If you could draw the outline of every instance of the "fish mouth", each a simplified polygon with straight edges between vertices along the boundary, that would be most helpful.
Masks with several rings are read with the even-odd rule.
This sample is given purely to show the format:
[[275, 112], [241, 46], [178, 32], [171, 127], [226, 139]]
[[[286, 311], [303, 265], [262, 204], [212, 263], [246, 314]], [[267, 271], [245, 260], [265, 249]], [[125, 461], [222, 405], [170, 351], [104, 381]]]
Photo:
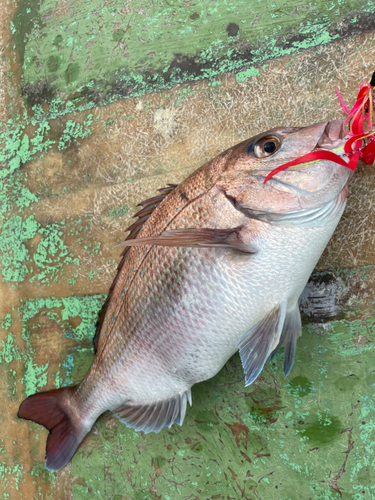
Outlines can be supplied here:
[[[325, 193], [341, 178], [341, 174], [336, 167], [339, 166], [331, 163], [330, 171], [325, 170], [320, 172], [316, 171], [316, 175], [306, 178], [302, 178], [312, 165], [306, 164], [299, 165], [291, 171], [285, 170], [279, 172], [280, 177], [276, 176], [272, 177], [269, 182], [277, 184], [277, 189], [282, 191], [286, 190], [290, 192], [298, 193], [299, 196], [310, 198], [312, 196]], [[315, 146], [310, 152], [322, 150], [331, 151], [341, 156], [345, 161], [350, 159], [342, 155], [344, 147], [349, 138], [343, 129], [343, 120], [333, 120], [321, 123], [311, 127], [316, 127], [316, 138], [317, 142]], [[345, 187], [352, 177], [354, 172], [348, 169], [344, 169], [346, 176], [340, 188], [340, 192]]]
[[[348, 141], [349, 137], [344, 130], [342, 120], [332, 120], [326, 124], [325, 128], [318, 142], [313, 151], [322, 150], [326, 150], [333, 151], [341, 156], [344, 160], [348, 162], [349, 160], [345, 155], [343, 156], [339, 153], [344, 151], [343, 150], [346, 142]], [[354, 174], [354, 171], [349, 171], [349, 177], [347, 183], [351, 180]]]
[[326, 123], [324, 130], [315, 147], [313, 151], [325, 149], [326, 150], [334, 150], [341, 149], [345, 144], [348, 139], [348, 137], [343, 129], [343, 121], [339, 120], [333, 120]]

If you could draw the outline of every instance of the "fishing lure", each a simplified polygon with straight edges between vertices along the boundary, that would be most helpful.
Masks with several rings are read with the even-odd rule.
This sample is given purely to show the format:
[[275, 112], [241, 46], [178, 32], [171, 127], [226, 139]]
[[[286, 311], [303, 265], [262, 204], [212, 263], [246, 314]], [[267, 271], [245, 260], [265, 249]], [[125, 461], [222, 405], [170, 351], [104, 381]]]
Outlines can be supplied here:
[[[344, 152], [342, 156], [332, 151], [320, 150], [316, 150], [284, 164], [276, 168], [267, 175], [264, 181], [264, 184], [277, 173], [290, 167], [321, 160], [328, 160], [355, 171], [360, 158], [366, 164], [371, 165], [375, 160], [375, 140], [374, 103], [375, 71], [370, 81], [362, 83], [354, 106], [350, 109], [345, 105], [337, 89], [335, 89], [343, 109], [344, 113], [348, 115], [343, 124], [343, 130], [346, 135], [350, 137], [343, 148]], [[347, 157], [349, 161], [347, 162], [343, 159], [343, 155]]]

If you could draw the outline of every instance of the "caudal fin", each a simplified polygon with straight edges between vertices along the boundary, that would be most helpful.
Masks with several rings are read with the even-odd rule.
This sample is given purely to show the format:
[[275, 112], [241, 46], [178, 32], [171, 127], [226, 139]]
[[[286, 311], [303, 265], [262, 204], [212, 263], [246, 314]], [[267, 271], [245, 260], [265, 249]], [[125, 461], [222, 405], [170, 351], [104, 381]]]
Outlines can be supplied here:
[[80, 425], [76, 414], [74, 421], [69, 414], [71, 411], [71, 398], [75, 388], [70, 387], [38, 393], [27, 398], [21, 405], [18, 412], [18, 417], [36, 422], [42, 425], [48, 429], [50, 433], [47, 439], [46, 450], [46, 460], [45, 465], [48, 470], [55, 471], [59, 470], [71, 459], [80, 443], [89, 430]]

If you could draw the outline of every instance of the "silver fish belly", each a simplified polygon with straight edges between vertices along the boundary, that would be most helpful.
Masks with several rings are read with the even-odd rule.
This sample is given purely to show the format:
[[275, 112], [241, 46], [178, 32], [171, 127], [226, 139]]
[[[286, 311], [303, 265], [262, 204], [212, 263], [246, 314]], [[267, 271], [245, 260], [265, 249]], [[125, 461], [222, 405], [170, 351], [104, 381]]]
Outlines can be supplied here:
[[[119, 360], [106, 375], [107, 379], [98, 390], [93, 392], [87, 406], [91, 411], [89, 421], [93, 423], [106, 408], [115, 411], [125, 404], [136, 405], [153, 405], [159, 401], [172, 400], [183, 393], [190, 393], [190, 386], [214, 376], [237, 350], [242, 338], [249, 336], [252, 329], [271, 311], [280, 306], [285, 309], [284, 313], [299, 314], [297, 301], [311, 273], [336, 227], [345, 207], [345, 198], [330, 203], [336, 207], [333, 213], [298, 225], [276, 225], [252, 219], [249, 223], [257, 237], [253, 244], [257, 251], [250, 255], [238, 254], [234, 250], [218, 248], [183, 248], [185, 266], [177, 292], [161, 296], [156, 292], [152, 299], [154, 303], [139, 321], [132, 337], [124, 343]], [[269, 355], [278, 345], [283, 328], [281, 324], [266, 352], [255, 367], [255, 373], [245, 373], [250, 384], [262, 368]], [[104, 404], [92, 414], [92, 402], [102, 400]], [[171, 278], [167, 274], [161, 279], [166, 283]]]

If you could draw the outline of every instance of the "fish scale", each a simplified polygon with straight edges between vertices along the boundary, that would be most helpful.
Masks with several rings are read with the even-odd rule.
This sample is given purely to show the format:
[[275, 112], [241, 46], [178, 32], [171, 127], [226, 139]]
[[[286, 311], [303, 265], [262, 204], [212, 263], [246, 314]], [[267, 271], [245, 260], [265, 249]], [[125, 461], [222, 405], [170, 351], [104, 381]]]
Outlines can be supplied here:
[[[204, 227], [200, 224], [209, 224], [210, 222], [208, 215], [209, 207], [204, 211], [204, 204], [200, 204], [195, 212], [187, 214], [186, 207], [193, 200], [207, 191], [220, 174], [225, 164], [221, 157], [218, 160], [213, 163], [207, 175], [206, 169], [206, 165], [203, 166], [185, 181], [172, 193], [164, 201], [154, 212], [146, 222], [139, 233], [139, 238], [155, 235], [169, 227], [173, 227], [173, 221], [178, 220], [178, 227]], [[150, 259], [148, 247], [137, 249], [131, 249], [123, 267], [119, 272], [116, 284], [107, 310], [106, 319], [103, 324], [100, 335], [104, 337], [104, 332], [109, 333], [116, 326], [112, 321], [113, 316], [118, 315], [122, 304], [121, 298], [125, 288], [127, 295], [134, 280], [134, 270], [141, 272], [142, 264], [146, 259]], [[102, 342], [99, 337], [99, 347]]]
[[[162, 311], [166, 315], [172, 312], [174, 303], [181, 303], [179, 297], [173, 297], [168, 292], [168, 280], [162, 279], [154, 295], [159, 299], [150, 306], [146, 303], [148, 314], [153, 320], [150, 321], [147, 316], [142, 318], [139, 322], [130, 340], [134, 347], [126, 357], [118, 354], [116, 360], [122, 358], [122, 363], [127, 364], [132, 362], [132, 356], [137, 356], [137, 353], [145, 351], [149, 352], [151, 348], [155, 348], [155, 344], [161, 343], [169, 361], [175, 358], [168, 340], [168, 334], [175, 340], [178, 327], [173, 329], [173, 335], [166, 331], [170, 325], [170, 321], [165, 317], [160, 316], [159, 312]], [[223, 316], [219, 314], [219, 308], [224, 304], [221, 298], [215, 305], [210, 301], [202, 303], [202, 307], [208, 320], [201, 326], [206, 328], [209, 320], [215, 323], [214, 331], [219, 329]], [[229, 303], [241, 305], [241, 301], [251, 305], [252, 300], [244, 279], [241, 281], [236, 279], [237, 287], [231, 286], [231, 295]], [[197, 255], [198, 251], [194, 249], [187, 252], [190, 254], [190, 262], [197, 262], [191, 270], [191, 274], [200, 274], [210, 260], [210, 254], [214, 254], [217, 250], [209, 250], [199, 251], [199, 256]], [[191, 323], [191, 314], [196, 318], [197, 316], [195, 308], [198, 304], [189, 304], [190, 308], [187, 315], [183, 316], [180, 309], [178, 312], [180, 320], [179, 328], [185, 332], [196, 331], [196, 326]], [[275, 281], [280, 281], [280, 289], [283, 285], [288, 290], [288, 272], [279, 273], [273, 274]], [[240, 331], [246, 331], [250, 325], [251, 316], [249, 315], [239, 319], [240, 324], [236, 329]], [[226, 273], [224, 269], [218, 276], [218, 282], [235, 278], [233, 271]], [[147, 367], [142, 362], [140, 366], [148, 371], [152, 371], [153, 358], [149, 356]], [[194, 383], [202, 379], [208, 378], [206, 373], [187, 382]], [[192, 281], [185, 275], [186, 286], [184, 291], [186, 292], [188, 288], [192, 286]], [[198, 296], [199, 290], [197, 287], [189, 294], [193, 298]], [[163, 365], [156, 363], [156, 367], [155, 372], [159, 374]], [[112, 347], [113, 351], [118, 351], [119, 347], [114, 339]], [[131, 325], [121, 325], [125, 331], [131, 331]], [[197, 342], [194, 344], [196, 349], [202, 349], [204, 342], [200, 345]], [[140, 395], [139, 384], [137, 387], [138, 397], [142, 402], [143, 396]], [[298, 247], [294, 250], [300, 255], [303, 248]], [[232, 347], [229, 356], [236, 347], [236, 342], [232, 342]], [[143, 339], [146, 338], [149, 342], [147, 346], [143, 346]], [[268, 279], [267, 272], [265, 269], [263, 279]], [[216, 271], [220, 270], [218, 263], [216, 261]], [[227, 311], [228, 317], [232, 316], [232, 311]], [[181, 392], [186, 387], [181, 387], [177, 392]], [[127, 371], [126, 367], [121, 367], [124, 373]], [[148, 381], [144, 377], [145, 385], [148, 385]], [[150, 393], [156, 393], [153, 387]], [[248, 269], [248, 274], [251, 274], [252, 269]], [[139, 292], [144, 296], [144, 289]], [[227, 360], [222, 358], [220, 364]], [[233, 329], [236, 330], [235, 325], [231, 325]], [[215, 316], [219, 321], [214, 322]], [[156, 360], [160, 361], [159, 358], [159, 352]], [[305, 243], [305, 240], [301, 239], [301, 243]], [[100, 370], [99, 365], [94, 368]], [[149, 401], [151, 394], [147, 394]], [[132, 323], [132, 318], [129, 318], [129, 322]], [[234, 334], [235, 341], [238, 335]], [[106, 355], [113, 356], [112, 352]], [[129, 395], [129, 382], [127, 388]], [[213, 371], [217, 371], [216, 365]], [[128, 371], [132, 371], [133, 368], [129, 368]], [[160, 335], [155, 335], [156, 331]], [[132, 393], [130, 397], [135, 397]], [[163, 282], [164, 284], [164, 294], [163, 291]], [[109, 366], [107, 363], [107, 370]]]
[[[205, 177], [204, 173], [199, 172], [197, 176], [199, 178], [193, 182], [191, 186], [188, 185], [186, 190], [182, 184], [178, 190], [170, 195], [158, 209], [157, 213], [153, 213], [139, 232], [139, 237], [153, 236], [155, 234], [166, 229], [177, 216], [181, 213], [183, 209], [190, 201], [204, 192], [201, 186]], [[137, 268], [147, 255], [148, 247], [140, 249], [137, 253], [136, 249], [131, 249], [124, 266], [119, 272], [118, 279], [108, 306], [106, 318], [102, 327], [101, 332], [105, 332], [112, 327], [110, 320], [111, 315], [118, 313], [119, 308], [120, 298], [124, 288], [128, 289], [133, 278], [131, 269]]]
[[[160, 195], [141, 203], [140, 219], [130, 227], [130, 232], [118, 271], [101, 315], [99, 336], [96, 340], [96, 357], [80, 386], [33, 395], [22, 403], [18, 416], [39, 422], [51, 431], [47, 443], [46, 468], [58, 471], [71, 457], [98, 417], [107, 409], [136, 431], [157, 432], [176, 423], [182, 425], [193, 385], [215, 375], [238, 349], [248, 385], [256, 379], [268, 358], [281, 344], [285, 345], [284, 374], [288, 374], [292, 367], [298, 338], [301, 334], [301, 322], [298, 307], [298, 298], [337, 224], [344, 209], [350, 171], [327, 160], [281, 172], [264, 184], [265, 177], [276, 166], [312, 150], [329, 136], [329, 145], [336, 148], [346, 142], [337, 136], [338, 124], [323, 123], [300, 129], [274, 129], [238, 144], [201, 167], [174, 189], [165, 188]], [[268, 140], [271, 144], [261, 157], [255, 154]]]

